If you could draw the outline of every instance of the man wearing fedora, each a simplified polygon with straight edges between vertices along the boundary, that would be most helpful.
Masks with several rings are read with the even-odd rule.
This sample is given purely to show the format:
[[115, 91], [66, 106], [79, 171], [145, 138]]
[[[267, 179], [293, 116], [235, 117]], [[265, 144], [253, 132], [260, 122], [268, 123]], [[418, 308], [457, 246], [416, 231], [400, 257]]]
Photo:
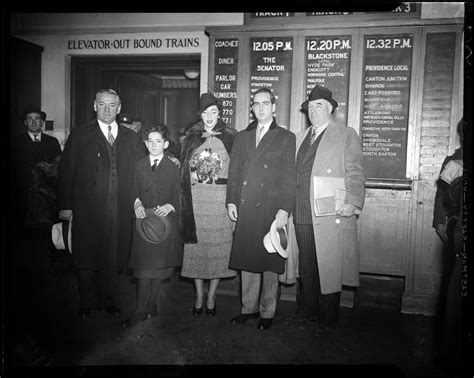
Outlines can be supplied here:
[[46, 117], [46, 113], [37, 106], [29, 105], [23, 113], [24, 132], [12, 138], [11, 143], [11, 190], [9, 201], [15, 206], [8, 223], [12, 225], [11, 233], [7, 234], [15, 241], [15, 248], [10, 253], [5, 255], [7, 260], [12, 258], [12, 265], [8, 265], [12, 280], [13, 296], [15, 312], [15, 322], [20, 328], [14, 331], [18, 338], [14, 341], [20, 344], [22, 337], [41, 344], [45, 333], [49, 331], [52, 325], [47, 321], [48, 317], [43, 310], [44, 305], [41, 293], [46, 279], [51, 256], [50, 239], [51, 227], [57, 216], [55, 201], [56, 167], [61, 154], [60, 144], [57, 139], [42, 132]]
[[[36, 223], [34, 219], [27, 219], [27, 211], [29, 203], [29, 192], [34, 179], [33, 171], [35, 164], [42, 162], [51, 164], [56, 163], [61, 154], [61, 150], [60, 145], [57, 139], [42, 132], [43, 127], [46, 119], [46, 113], [36, 106], [30, 105], [25, 110], [23, 114], [23, 121], [26, 128], [25, 132], [17, 136], [12, 139], [12, 192], [18, 210], [14, 213], [18, 215], [20, 223], [16, 223], [21, 225]], [[49, 224], [55, 220], [51, 218]]]
[[59, 167], [58, 188], [58, 205], [60, 219], [72, 219], [72, 228], [73, 262], [79, 270], [79, 314], [85, 318], [98, 307], [104, 308], [109, 314], [118, 315], [121, 311], [119, 307], [121, 302], [119, 286], [120, 275], [126, 271], [131, 241], [132, 219], [130, 201], [136, 160], [145, 155], [143, 149], [138, 148], [138, 135], [131, 130], [117, 123], [116, 118], [121, 109], [121, 102], [116, 90], [106, 89], [97, 92], [93, 105], [97, 118], [88, 124], [72, 128], [66, 143]]
[[[299, 288], [296, 318], [316, 323], [323, 328], [327, 327], [332, 328], [337, 324], [339, 316], [340, 294], [343, 285], [359, 286], [359, 254], [357, 246], [357, 216], [363, 208], [365, 193], [365, 181], [362, 163], [363, 156], [360, 138], [354, 129], [337, 123], [331, 118], [338, 105], [332, 97], [332, 93], [328, 88], [317, 85], [312, 90], [307, 100], [302, 105], [303, 110], [307, 113], [311, 126], [306, 130], [296, 135], [296, 165], [297, 173], [296, 208], [294, 216], [295, 229], [299, 250]], [[330, 215], [316, 216], [314, 204], [314, 180], [315, 176], [325, 185], [335, 178], [339, 178], [345, 188], [345, 199], [341, 207], [333, 212], [329, 211]]]
[[285, 268], [285, 259], [278, 253], [268, 253], [264, 245], [264, 238], [276, 218], [276, 228], [281, 228], [286, 225], [289, 214], [295, 209], [296, 175], [294, 158], [295, 152], [295, 134], [277, 125], [274, 113], [276, 109], [275, 98], [270, 89], [262, 88], [255, 92], [252, 104], [252, 110], [256, 118], [248, 127], [237, 134], [232, 150], [229, 171], [226, 202], [230, 219], [236, 223], [229, 268], [241, 271], [242, 297], [241, 313], [230, 320], [235, 324], [245, 324], [249, 318], [260, 318], [256, 328], [263, 330], [270, 328], [277, 304], [278, 282], [278, 275], [283, 273]]

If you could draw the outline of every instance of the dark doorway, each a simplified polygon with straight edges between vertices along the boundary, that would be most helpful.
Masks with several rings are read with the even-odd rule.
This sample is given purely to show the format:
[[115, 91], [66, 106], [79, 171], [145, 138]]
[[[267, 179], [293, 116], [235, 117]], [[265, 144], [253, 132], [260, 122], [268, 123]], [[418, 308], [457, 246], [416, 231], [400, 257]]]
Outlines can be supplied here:
[[145, 125], [164, 123], [170, 128], [172, 140], [179, 143], [179, 130], [185, 127], [191, 120], [195, 119], [195, 112], [198, 107], [199, 97], [199, 78], [191, 79], [186, 78], [184, 71], [190, 69], [200, 71], [200, 55], [192, 55], [152, 56], [87, 57], [71, 57], [71, 127], [89, 122], [94, 118], [93, 101], [96, 91], [101, 88], [111, 88], [117, 90], [120, 95], [122, 103], [121, 112], [136, 116], [141, 116]]
[[37, 106], [41, 106], [41, 56], [44, 48], [39, 45], [17, 38], [11, 36], [9, 39], [10, 46], [10, 102], [10, 111], [11, 123], [10, 128], [11, 136], [14, 136], [25, 131], [25, 126], [23, 122], [22, 115], [23, 111], [28, 105], [33, 104]]

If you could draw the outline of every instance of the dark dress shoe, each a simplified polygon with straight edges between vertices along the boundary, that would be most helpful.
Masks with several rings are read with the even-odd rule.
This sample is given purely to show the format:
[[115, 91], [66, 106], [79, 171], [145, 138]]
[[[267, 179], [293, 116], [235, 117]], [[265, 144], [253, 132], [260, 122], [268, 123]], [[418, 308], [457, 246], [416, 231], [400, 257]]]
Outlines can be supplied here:
[[116, 316], [121, 314], [121, 310], [115, 306], [113, 305], [109, 305], [111, 306], [105, 306], [105, 311], [112, 315]]
[[317, 316], [315, 316], [307, 314], [295, 313], [295, 314], [289, 317], [288, 320], [291, 322], [302, 323], [306, 323], [315, 324], [319, 321], [318, 320]]
[[151, 310], [149, 309], [147, 309], [146, 314], [147, 314], [147, 318], [150, 319], [156, 316], [157, 316], [157, 311], [158, 313], [156, 305], [153, 305]]
[[199, 308], [195, 307], [193, 307], [192, 312], [193, 316], [198, 316], [202, 314], [203, 308], [204, 307]]
[[94, 312], [94, 308], [92, 307], [81, 307], [78, 312], [79, 316], [82, 316], [80, 317], [85, 318], [89, 316]]
[[147, 319], [148, 318], [146, 313], [142, 312], [134, 312], [131, 316], [123, 321], [122, 322], [122, 327], [126, 328], [131, 327], [138, 323], [139, 322]]
[[215, 303], [214, 308], [210, 309], [207, 306], [206, 309], [206, 314], [211, 317], [215, 316], [216, 312], [216, 305]]
[[257, 319], [259, 315], [259, 313], [253, 313], [249, 314], [240, 314], [231, 319], [231, 322], [234, 324], [244, 324], [246, 323], [248, 319], [252, 318]]
[[258, 329], [263, 330], [269, 329], [272, 325], [272, 318], [260, 318], [257, 327]]

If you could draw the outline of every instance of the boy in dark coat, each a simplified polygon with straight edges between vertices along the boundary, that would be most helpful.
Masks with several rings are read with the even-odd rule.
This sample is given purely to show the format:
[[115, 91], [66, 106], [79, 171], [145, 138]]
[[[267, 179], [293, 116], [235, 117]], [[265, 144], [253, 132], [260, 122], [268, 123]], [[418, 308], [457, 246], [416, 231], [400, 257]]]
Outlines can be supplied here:
[[182, 245], [179, 241], [177, 229], [178, 224], [179, 204], [180, 168], [164, 153], [169, 144], [169, 129], [165, 125], [147, 127], [145, 134], [145, 142], [149, 155], [137, 162], [132, 192], [133, 207], [137, 220], [133, 232], [133, 239], [129, 267], [134, 271], [133, 276], [137, 278], [137, 305], [133, 315], [122, 324], [126, 326], [134, 325], [139, 321], [154, 316], [157, 311], [158, 298], [161, 286], [164, 280], [172, 276], [174, 268], [182, 264]]

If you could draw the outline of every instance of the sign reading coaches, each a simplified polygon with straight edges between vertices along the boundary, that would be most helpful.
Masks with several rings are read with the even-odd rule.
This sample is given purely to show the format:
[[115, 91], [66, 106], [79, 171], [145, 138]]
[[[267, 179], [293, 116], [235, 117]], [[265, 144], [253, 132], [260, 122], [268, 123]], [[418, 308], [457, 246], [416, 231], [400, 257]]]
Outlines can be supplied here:
[[139, 48], [153, 49], [166, 48], [196, 48], [200, 46], [200, 37], [175, 38], [171, 37], [169, 38], [146, 38], [124, 39], [94, 39], [88, 40], [84, 39], [72, 40], [67, 40], [67, 46], [68, 50], [105, 50]]

